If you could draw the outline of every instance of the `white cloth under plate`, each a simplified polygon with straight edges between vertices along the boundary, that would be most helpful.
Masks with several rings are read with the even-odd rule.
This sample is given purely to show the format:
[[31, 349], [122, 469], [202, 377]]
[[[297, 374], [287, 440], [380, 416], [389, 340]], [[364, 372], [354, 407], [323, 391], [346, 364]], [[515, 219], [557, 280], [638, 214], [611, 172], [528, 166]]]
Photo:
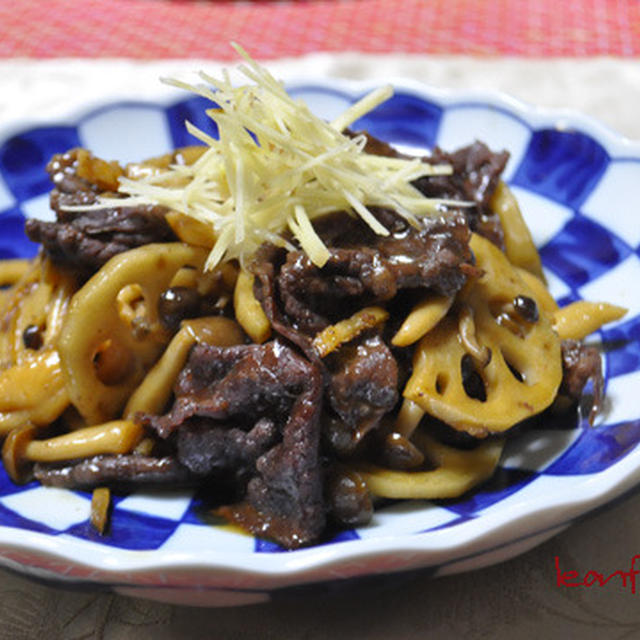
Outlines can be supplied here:
[[[574, 109], [595, 117], [625, 136], [640, 140], [640, 61], [610, 58], [576, 59], [477, 58], [406, 55], [367, 55], [346, 53], [337, 55], [317, 54], [297, 59], [269, 61], [267, 65], [276, 77], [286, 80], [294, 79], [337, 78], [386, 82], [394, 78], [407, 78], [444, 88], [484, 89], [503, 91], [521, 100], [543, 107]], [[99, 101], [115, 94], [136, 95], [141, 99], [158, 96], [159, 78], [179, 76], [202, 70], [215, 74], [222, 68], [235, 66], [202, 60], [175, 60], [144, 62], [121, 60], [51, 60], [34, 62], [27, 59], [0, 60], [0, 120], [19, 118], [51, 118], [92, 101]]]

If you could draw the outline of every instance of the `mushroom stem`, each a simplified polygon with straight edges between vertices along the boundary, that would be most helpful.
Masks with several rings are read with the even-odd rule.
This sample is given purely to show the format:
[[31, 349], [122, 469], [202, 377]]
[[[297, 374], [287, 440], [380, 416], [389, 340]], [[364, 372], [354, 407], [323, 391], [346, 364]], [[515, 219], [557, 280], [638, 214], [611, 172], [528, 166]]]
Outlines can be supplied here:
[[398, 413], [394, 427], [394, 431], [408, 439], [410, 438], [420, 422], [425, 413], [423, 409], [415, 402], [405, 397]]
[[32, 425], [29, 425], [11, 430], [4, 442], [2, 449], [2, 459], [4, 467], [7, 473], [12, 480], [17, 483], [23, 483], [28, 479], [30, 466], [25, 455], [25, 450], [28, 445], [33, 439], [37, 433], [37, 429]]
[[123, 420], [117, 420], [100, 425], [86, 428], [45, 440], [33, 440], [26, 445], [24, 453], [26, 459], [36, 462], [55, 462], [93, 456], [100, 454], [122, 454], [130, 452], [140, 440], [143, 434], [143, 427], [131, 421]]
[[466, 352], [483, 368], [487, 366], [491, 359], [491, 350], [485, 345], [481, 345], [478, 340], [473, 312], [470, 306], [464, 304], [460, 311], [458, 325], [458, 330], [461, 343]]

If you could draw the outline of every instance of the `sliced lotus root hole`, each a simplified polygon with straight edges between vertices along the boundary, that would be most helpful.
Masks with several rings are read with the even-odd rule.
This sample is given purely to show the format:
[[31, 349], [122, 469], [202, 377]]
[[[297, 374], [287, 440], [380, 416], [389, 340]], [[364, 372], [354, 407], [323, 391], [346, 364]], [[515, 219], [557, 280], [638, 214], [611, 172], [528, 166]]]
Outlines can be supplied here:
[[518, 382], [525, 383], [524, 378], [523, 376], [514, 365], [505, 358], [506, 365], [513, 376]]
[[[481, 373], [481, 369], [476, 364], [472, 356], [466, 353], [462, 358], [460, 363], [461, 367], [461, 375], [463, 387], [465, 392], [469, 397], [480, 401], [485, 402], [487, 398], [486, 385]], [[508, 358], [505, 353], [501, 351], [503, 357], [506, 365], [509, 371], [517, 381], [524, 384], [526, 383], [523, 375], [518, 369]], [[439, 387], [436, 381], [436, 389]]]
[[487, 398], [485, 382], [478, 370], [471, 355], [466, 354], [461, 358], [460, 365], [463, 388], [465, 392], [470, 398], [485, 402]]
[[448, 374], [442, 372], [437, 375], [435, 385], [435, 390], [439, 395], [443, 395], [446, 391], [450, 380]]

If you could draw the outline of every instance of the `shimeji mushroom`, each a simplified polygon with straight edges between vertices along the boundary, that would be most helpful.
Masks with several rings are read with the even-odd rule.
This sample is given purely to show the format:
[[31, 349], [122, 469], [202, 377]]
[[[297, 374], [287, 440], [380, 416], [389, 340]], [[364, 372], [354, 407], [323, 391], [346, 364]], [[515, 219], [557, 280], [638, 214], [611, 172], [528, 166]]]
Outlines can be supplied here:
[[143, 437], [144, 427], [130, 420], [116, 420], [106, 423], [80, 429], [46, 439], [35, 439], [39, 432], [34, 426], [28, 426], [11, 430], [3, 445], [2, 452], [3, 463], [9, 475], [15, 482], [22, 482], [28, 479], [28, 471], [32, 463], [37, 462], [53, 463], [77, 459], [88, 458], [103, 454], [122, 454], [129, 453]]
[[146, 245], [115, 256], [75, 294], [62, 330], [58, 347], [71, 402], [89, 424], [98, 424], [116, 418], [122, 410], [129, 396], [158, 358], [172, 336], [158, 318], [158, 301], [163, 291], [167, 289], [177, 271], [186, 265], [202, 270], [207, 251], [179, 243]]
[[255, 297], [253, 289], [254, 281], [254, 276], [247, 271], [242, 270], [238, 275], [234, 290], [234, 310], [236, 318], [239, 323], [254, 342], [260, 344], [266, 341], [271, 335], [271, 324], [259, 301]]
[[401, 347], [408, 346], [416, 342], [434, 328], [447, 313], [453, 302], [453, 296], [429, 295], [424, 299], [416, 304], [412, 311], [408, 314], [400, 328], [392, 338], [392, 344], [397, 347]]

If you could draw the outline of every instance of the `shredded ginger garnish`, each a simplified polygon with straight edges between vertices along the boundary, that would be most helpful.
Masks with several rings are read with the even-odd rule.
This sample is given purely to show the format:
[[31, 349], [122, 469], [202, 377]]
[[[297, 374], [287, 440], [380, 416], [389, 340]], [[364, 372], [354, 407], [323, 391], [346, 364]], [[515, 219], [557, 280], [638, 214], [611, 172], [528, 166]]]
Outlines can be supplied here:
[[[238, 69], [252, 83], [233, 87], [226, 72], [220, 80], [201, 72], [200, 77], [208, 86], [173, 80], [164, 81], [211, 100], [214, 105], [205, 112], [217, 126], [219, 138], [214, 138], [187, 121], [187, 130], [209, 148], [193, 165], [172, 165], [166, 172], [134, 179], [121, 178], [119, 190], [136, 203], [162, 205], [212, 226], [216, 240], [206, 263], [206, 269], [212, 269], [223, 260], [239, 259], [242, 265], [265, 241], [291, 247], [282, 234], [289, 229], [315, 265], [322, 267], [329, 258], [329, 251], [315, 231], [312, 222], [318, 217], [334, 211], [347, 210], [361, 217], [377, 234], [388, 235], [388, 231], [368, 209], [372, 206], [391, 208], [416, 226], [419, 216], [440, 213], [446, 201], [426, 198], [410, 182], [422, 176], [451, 174], [449, 165], [431, 165], [419, 159], [388, 158], [365, 153], [365, 135], [348, 136], [342, 131], [393, 94], [390, 86], [371, 92], [330, 124], [313, 114], [305, 103], [288, 95], [282, 84], [238, 46], [233, 45], [247, 63]], [[120, 198], [102, 203], [123, 206]]]

